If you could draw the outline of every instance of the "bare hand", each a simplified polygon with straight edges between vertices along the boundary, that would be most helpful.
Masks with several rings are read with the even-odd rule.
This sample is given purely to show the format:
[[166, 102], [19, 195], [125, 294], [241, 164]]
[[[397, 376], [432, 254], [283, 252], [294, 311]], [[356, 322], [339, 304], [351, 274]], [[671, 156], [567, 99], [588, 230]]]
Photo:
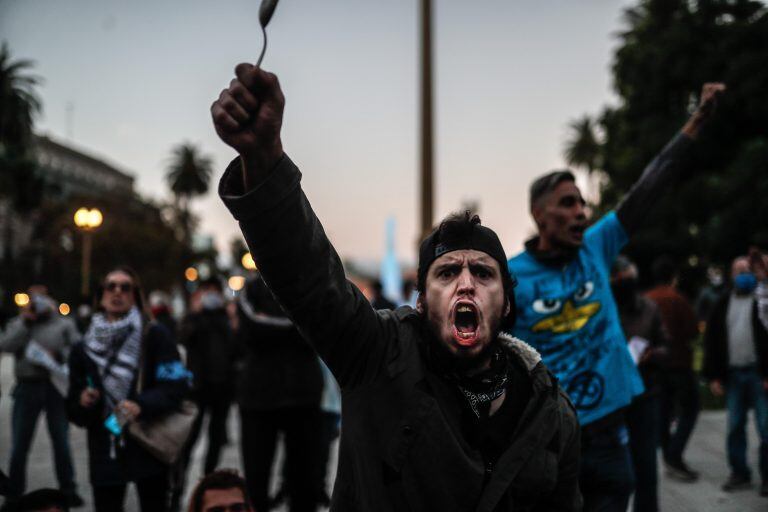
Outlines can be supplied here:
[[713, 113], [716, 109], [719, 99], [724, 93], [726, 89], [726, 84], [718, 82], [705, 83], [702, 88], [699, 105], [684, 126], [682, 132], [692, 138], [696, 138], [704, 124], [711, 118]]
[[80, 397], [80, 405], [85, 408], [89, 408], [93, 406], [97, 403], [100, 398], [100, 394], [98, 390], [94, 388], [88, 387], [81, 392]]
[[722, 382], [718, 380], [713, 380], [715, 381], [711, 381], [709, 385], [711, 393], [716, 397], [722, 397], [725, 393]]
[[246, 185], [255, 178], [254, 174], [265, 173], [271, 170], [283, 155], [283, 151], [280, 136], [285, 100], [276, 76], [246, 63], [240, 63], [235, 69], [236, 78], [232, 80], [228, 88], [223, 90], [211, 107], [215, 130], [223, 142], [234, 148], [240, 155], [244, 163]]
[[124, 418], [126, 422], [130, 422], [136, 420], [141, 413], [141, 408], [136, 402], [128, 400], [123, 400], [117, 405], [116, 412]]

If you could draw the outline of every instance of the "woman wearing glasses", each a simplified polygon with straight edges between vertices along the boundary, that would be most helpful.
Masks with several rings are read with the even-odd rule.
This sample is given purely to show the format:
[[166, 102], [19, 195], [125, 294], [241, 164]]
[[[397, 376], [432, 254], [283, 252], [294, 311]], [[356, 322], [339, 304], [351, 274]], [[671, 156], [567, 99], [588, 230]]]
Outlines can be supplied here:
[[[167, 509], [169, 467], [151, 455], [123, 430], [125, 423], [136, 420], [148, 420], [168, 413], [178, 407], [188, 387], [188, 373], [180, 361], [178, 352], [167, 330], [159, 324], [150, 321], [138, 276], [130, 268], [118, 267], [107, 273], [97, 293], [97, 310], [81, 344], [72, 349], [69, 360], [70, 384], [67, 400], [69, 417], [72, 422], [88, 430], [89, 472], [93, 489], [94, 511], [122, 511], [127, 483], [132, 482], [136, 485], [142, 512]], [[142, 380], [141, 392], [136, 392], [140, 376]]]

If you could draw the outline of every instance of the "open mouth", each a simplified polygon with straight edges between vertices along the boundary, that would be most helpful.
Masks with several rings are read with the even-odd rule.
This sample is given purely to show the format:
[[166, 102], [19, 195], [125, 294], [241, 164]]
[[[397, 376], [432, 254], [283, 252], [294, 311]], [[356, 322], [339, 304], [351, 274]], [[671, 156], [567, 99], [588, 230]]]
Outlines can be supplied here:
[[453, 330], [454, 338], [459, 345], [466, 346], [471, 346], [475, 344], [477, 340], [478, 320], [478, 313], [475, 305], [468, 302], [460, 302], [455, 306], [454, 315], [454, 321]]
[[579, 239], [581, 239], [586, 228], [586, 226], [584, 225], [574, 225], [569, 228], [570, 233], [575, 237]]

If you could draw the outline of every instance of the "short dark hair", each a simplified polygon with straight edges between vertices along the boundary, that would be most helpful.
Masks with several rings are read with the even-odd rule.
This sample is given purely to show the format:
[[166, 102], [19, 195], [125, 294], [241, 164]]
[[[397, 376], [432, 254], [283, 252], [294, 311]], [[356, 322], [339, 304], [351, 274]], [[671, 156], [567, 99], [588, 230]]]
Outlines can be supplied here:
[[655, 283], [667, 284], [671, 283], [674, 279], [677, 273], [677, 267], [672, 258], [666, 255], [664, 255], [657, 258], [652, 265], [652, 273]]
[[534, 206], [539, 199], [553, 190], [563, 181], [568, 181], [575, 182], [575, 176], [569, 169], [553, 171], [534, 180], [529, 189], [529, 209], [533, 210]]
[[207, 475], [199, 480], [191, 495], [188, 507], [188, 512], [202, 512], [203, 503], [205, 494], [208, 490], [217, 490], [238, 489], [242, 492], [245, 503], [251, 506], [250, 500], [248, 495], [245, 481], [235, 469], [218, 469]]

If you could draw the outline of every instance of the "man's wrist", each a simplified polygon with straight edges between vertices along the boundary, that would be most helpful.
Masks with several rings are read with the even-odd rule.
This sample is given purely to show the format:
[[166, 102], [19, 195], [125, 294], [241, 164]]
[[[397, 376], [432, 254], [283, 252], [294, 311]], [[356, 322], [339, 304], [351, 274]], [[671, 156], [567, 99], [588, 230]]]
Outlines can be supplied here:
[[281, 144], [279, 142], [270, 152], [264, 153], [242, 154], [240, 155], [242, 167], [242, 172], [244, 188], [245, 192], [249, 191], [262, 182], [281, 160], [284, 154]]

